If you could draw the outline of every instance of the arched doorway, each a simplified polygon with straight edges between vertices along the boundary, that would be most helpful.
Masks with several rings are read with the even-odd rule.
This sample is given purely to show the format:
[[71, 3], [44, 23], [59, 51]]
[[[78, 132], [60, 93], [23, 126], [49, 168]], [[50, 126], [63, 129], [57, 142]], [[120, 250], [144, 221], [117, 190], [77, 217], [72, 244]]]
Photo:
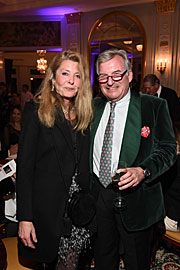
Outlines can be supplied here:
[[146, 37], [144, 29], [141, 23], [138, 18], [131, 14], [127, 12], [123, 11], [114, 11], [109, 13], [98, 19], [91, 29], [88, 39], [88, 54], [91, 72], [91, 84], [93, 88], [94, 95], [98, 94], [98, 85], [97, 76], [95, 70], [95, 63], [99, 53], [105, 50], [113, 47], [126, 50], [130, 59], [132, 64], [133, 74], [133, 87], [138, 91], [139, 91], [142, 79], [144, 75], [145, 61]]

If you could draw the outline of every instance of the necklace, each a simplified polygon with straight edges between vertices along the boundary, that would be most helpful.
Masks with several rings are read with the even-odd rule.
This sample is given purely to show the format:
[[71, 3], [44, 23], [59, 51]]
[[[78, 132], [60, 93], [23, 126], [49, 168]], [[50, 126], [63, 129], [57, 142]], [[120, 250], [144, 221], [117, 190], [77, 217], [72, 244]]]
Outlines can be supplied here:
[[[68, 110], [66, 110], [62, 105], [62, 110], [65, 115], [68, 114]], [[72, 111], [73, 113], [75, 109], [73, 106], [69, 112], [71, 115]]]

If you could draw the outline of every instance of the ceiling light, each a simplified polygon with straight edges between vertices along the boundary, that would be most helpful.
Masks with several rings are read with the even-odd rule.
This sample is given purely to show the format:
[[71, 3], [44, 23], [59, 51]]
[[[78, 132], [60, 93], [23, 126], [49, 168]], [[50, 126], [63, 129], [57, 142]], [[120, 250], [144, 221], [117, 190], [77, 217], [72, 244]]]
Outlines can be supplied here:
[[45, 53], [46, 55], [46, 50], [37, 50], [37, 54], [41, 57], [38, 59], [37, 60], [37, 70], [40, 71], [41, 74], [45, 74], [47, 68], [48, 67], [47, 62], [47, 61], [44, 57]]
[[126, 40], [122, 42], [126, 45], [128, 45], [132, 44], [132, 40]]

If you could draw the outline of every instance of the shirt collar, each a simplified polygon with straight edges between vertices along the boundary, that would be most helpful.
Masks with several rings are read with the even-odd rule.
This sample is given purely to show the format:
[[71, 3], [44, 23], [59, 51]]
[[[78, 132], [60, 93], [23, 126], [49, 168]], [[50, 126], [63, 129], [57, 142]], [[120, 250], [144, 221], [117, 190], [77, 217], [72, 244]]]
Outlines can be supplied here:
[[159, 97], [160, 97], [162, 86], [160, 84], [158, 91], [156, 92], [158, 96]]
[[[117, 103], [116, 106], [120, 104], [122, 104], [120, 105], [124, 104], [130, 100], [130, 93], [131, 95], [130, 87], [126, 95], [121, 99], [116, 102]], [[110, 103], [111, 103], [111, 101], [107, 102]]]

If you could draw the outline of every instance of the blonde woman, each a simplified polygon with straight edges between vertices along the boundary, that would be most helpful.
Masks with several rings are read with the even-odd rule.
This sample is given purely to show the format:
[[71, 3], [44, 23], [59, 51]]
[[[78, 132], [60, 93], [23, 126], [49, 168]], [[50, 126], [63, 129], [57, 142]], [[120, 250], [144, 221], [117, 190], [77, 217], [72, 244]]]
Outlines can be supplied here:
[[[19, 236], [21, 240], [19, 244], [19, 254], [32, 260], [44, 263], [48, 263], [49, 267], [43, 269], [53, 269], [52, 262], [56, 260], [59, 246], [59, 240], [63, 233], [63, 217], [68, 196], [67, 190], [69, 190], [76, 165], [76, 153], [74, 150], [75, 144], [77, 149], [78, 169], [78, 183], [85, 192], [89, 192], [89, 126], [92, 120], [93, 115], [92, 108], [92, 96], [88, 74], [88, 70], [79, 54], [71, 51], [64, 51], [53, 59], [47, 71], [39, 92], [35, 97], [35, 102], [26, 103], [22, 121], [22, 130], [19, 143], [17, 170], [17, 205], [19, 225]], [[67, 258], [63, 261], [59, 263], [59, 269], [76, 269], [77, 260], [77, 256], [74, 256], [75, 250], [68, 257], [76, 257], [73, 262]]]

